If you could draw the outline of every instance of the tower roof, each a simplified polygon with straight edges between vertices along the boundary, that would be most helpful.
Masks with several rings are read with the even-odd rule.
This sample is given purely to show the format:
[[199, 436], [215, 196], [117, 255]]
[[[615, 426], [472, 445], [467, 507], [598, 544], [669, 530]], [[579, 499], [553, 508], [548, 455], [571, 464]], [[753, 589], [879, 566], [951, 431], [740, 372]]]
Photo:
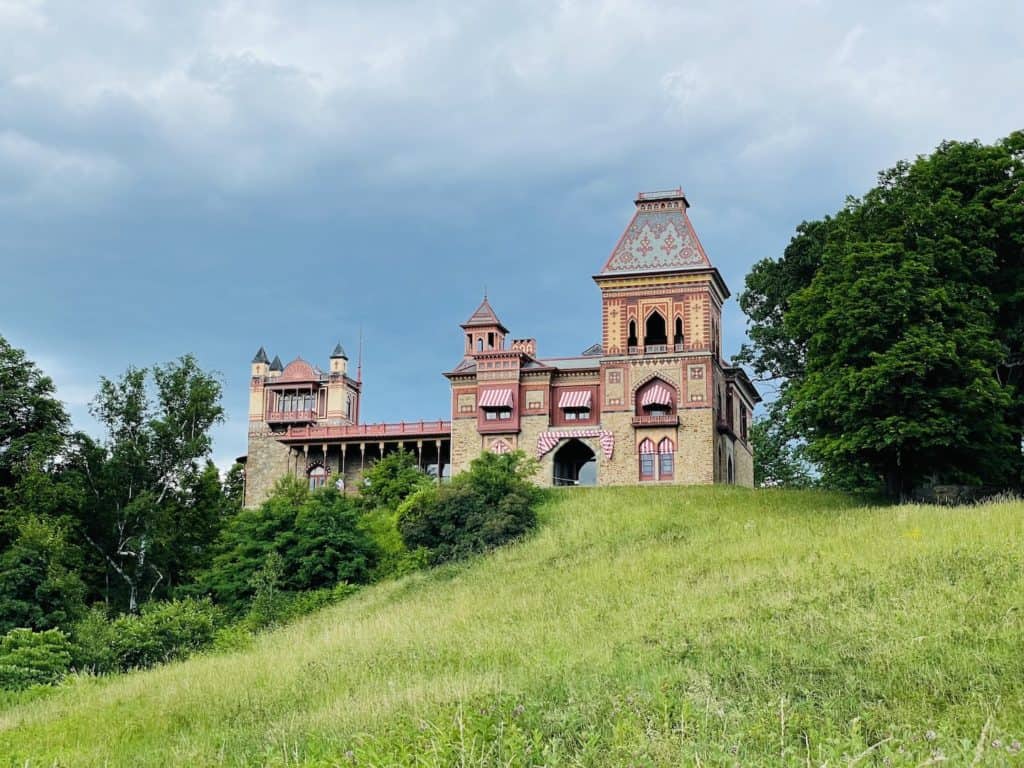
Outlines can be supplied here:
[[711, 268], [711, 264], [686, 213], [689, 204], [681, 188], [665, 191], [640, 193], [635, 200], [636, 212], [601, 271], [601, 276], [621, 274], [671, 272]]
[[270, 365], [269, 370], [277, 372], [283, 371], [283, 365], [281, 360], [279, 356], [275, 355]]
[[485, 295], [482, 302], [466, 322], [462, 326], [462, 328], [488, 326], [496, 326], [506, 333], [508, 332], [497, 316], [495, 312], [489, 303], [487, 296]]
[[269, 362], [266, 351], [262, 345], [258, 350], [252, 361], [253, 364], [261, 363], [265, 364]]
[[330, 359], [349, 359], [343, 347], [339, 341], [336, 345], [333, 351], [330, 356]]

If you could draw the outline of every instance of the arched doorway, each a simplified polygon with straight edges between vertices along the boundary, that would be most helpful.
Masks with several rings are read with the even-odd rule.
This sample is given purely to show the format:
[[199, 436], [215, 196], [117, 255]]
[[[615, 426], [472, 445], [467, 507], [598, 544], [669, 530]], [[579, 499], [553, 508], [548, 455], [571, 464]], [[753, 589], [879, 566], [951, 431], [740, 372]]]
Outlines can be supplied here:
[[554, 455], [553, 482], [554, 486], [595, 486], [597, 481], [597, 464], [595, 452], [578, 439], [571, 439], [559, 448]]

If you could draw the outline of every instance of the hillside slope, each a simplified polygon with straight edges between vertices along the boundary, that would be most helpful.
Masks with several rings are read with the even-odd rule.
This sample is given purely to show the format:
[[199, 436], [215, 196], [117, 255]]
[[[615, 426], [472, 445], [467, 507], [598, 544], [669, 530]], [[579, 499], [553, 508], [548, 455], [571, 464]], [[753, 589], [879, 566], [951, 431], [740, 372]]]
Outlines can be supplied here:
[[349, 601], [260, 639], [248, 651], [208, 656], [116, 679], [75, 681], [53, 695], [0, 713], [0, 765], [81, 765], [650, 765], [917, 764], [944, 757], [954, 764], [1024, 765], [1013, 740], [1024, 740], [1024, 507], [1018, 502], [957, 509], [906, 507], [868, 509], [838, 495], [714, 488], [583, 489], [560, 494], [543, 510], [544, 525], [532, 539], [464, 566], [445, 568], [367, 589]]

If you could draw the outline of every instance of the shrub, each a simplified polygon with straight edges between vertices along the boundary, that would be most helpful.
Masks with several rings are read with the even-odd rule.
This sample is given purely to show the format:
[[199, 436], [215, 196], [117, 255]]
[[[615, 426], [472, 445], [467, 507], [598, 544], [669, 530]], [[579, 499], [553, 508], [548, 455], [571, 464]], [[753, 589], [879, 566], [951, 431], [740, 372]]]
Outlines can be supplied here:
[[141, 615], [124, 615], [111, 622], [113, 651], [120, 669], [143, 668], [185, 657], [212, 644], [220, 617], [218, 609], [208, 600], [185, 599], [150, 604], [144, 607]]
[[234, 616], [247, 612], [260, 584], [257, 574], [265, 568], [272, 553], [281, 560], [281, 569], [274, 587], [284, 591], [300, 591], [332, 586], [341, 582], [362, 583], [367, 582], [376, 559], [376, 549], [373, 541], [360, 526], [356, 502], [331, 488], [311, 492], [292, 478], [279, 483], [271, 497], [259, 509], [241, 511], [223, 531], [212, 566], [201, 577], [200, 584]]
[[429, 550], [435, 562], [455, 559], [496, 547], [524, 534], [536, 525], [536, 507], [542, 492], [528, 479], [536, 472], [536, 462], [527, 460], [522, 452], [501, 455], [486, 453], [473, 461], [469, 471], [459, 475], [449, 485], [422, 489], [407, 499], [400, 508], [398, 526], [404, 542], [408, 548], [424, 547]]
[[416, 456], [404, 449], [386, 456], [373, 464], [363, 475], [364, 483], [360, 491], [360, 503], [365, 511], [384, 509], [395, 511], [404, 500], [420, 489], [432, 484], [431, 478], [418, 467]]
[[19, 690], [35, 685], [44, 685], [58, 682], [70, 669], [72, 657], [70, 642], [64, 633], [55, 629], [37, 632], [24, 628], [19, 628], [10, 631], [0, 639], [0, 689]]
[[110, 673], [117, 670], [118, 662], [114, 647], [114, 629], [105, 611], [96, 606], [71, 628], [72, 652], [72, 660], [74, 668], [80, 671], [87, 671], [97, 675]]

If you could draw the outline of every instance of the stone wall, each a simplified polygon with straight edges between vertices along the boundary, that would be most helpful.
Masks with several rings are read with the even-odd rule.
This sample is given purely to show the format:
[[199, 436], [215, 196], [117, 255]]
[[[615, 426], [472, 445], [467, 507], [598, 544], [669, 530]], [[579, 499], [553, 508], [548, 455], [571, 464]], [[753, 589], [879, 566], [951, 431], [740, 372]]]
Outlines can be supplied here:
[[452, 421], [451, 446], [451, 472], [452, 476], [468, 469], [471, 461], [481, 454], [483, 444], [481, 436], [477, 431], [477, 421], [475, 417], [470, 419], [456, 419]]
[[713, 421], [713, 412], [710, 407], [700, 409], [684, 409], [679, 412], [680, 422], [675, 478], [676, 484], [711, 484], [715, 481], [714, 464], [715, 433]]
[[267, 498], [276, 482], [282, 477], [294, 472], [294, 457], [289, 455], [289, 448], [276, 440], [268, 430], [250, 432], [248, 442], [248, 450], [245, 471], [245, 507], [255, 507]]
[[752, 488], [754, 487], [754, 479], [753, 458], [751, 450], [749, 446], [738, 440], [735, 445], [735, 484], [742, 486]]

